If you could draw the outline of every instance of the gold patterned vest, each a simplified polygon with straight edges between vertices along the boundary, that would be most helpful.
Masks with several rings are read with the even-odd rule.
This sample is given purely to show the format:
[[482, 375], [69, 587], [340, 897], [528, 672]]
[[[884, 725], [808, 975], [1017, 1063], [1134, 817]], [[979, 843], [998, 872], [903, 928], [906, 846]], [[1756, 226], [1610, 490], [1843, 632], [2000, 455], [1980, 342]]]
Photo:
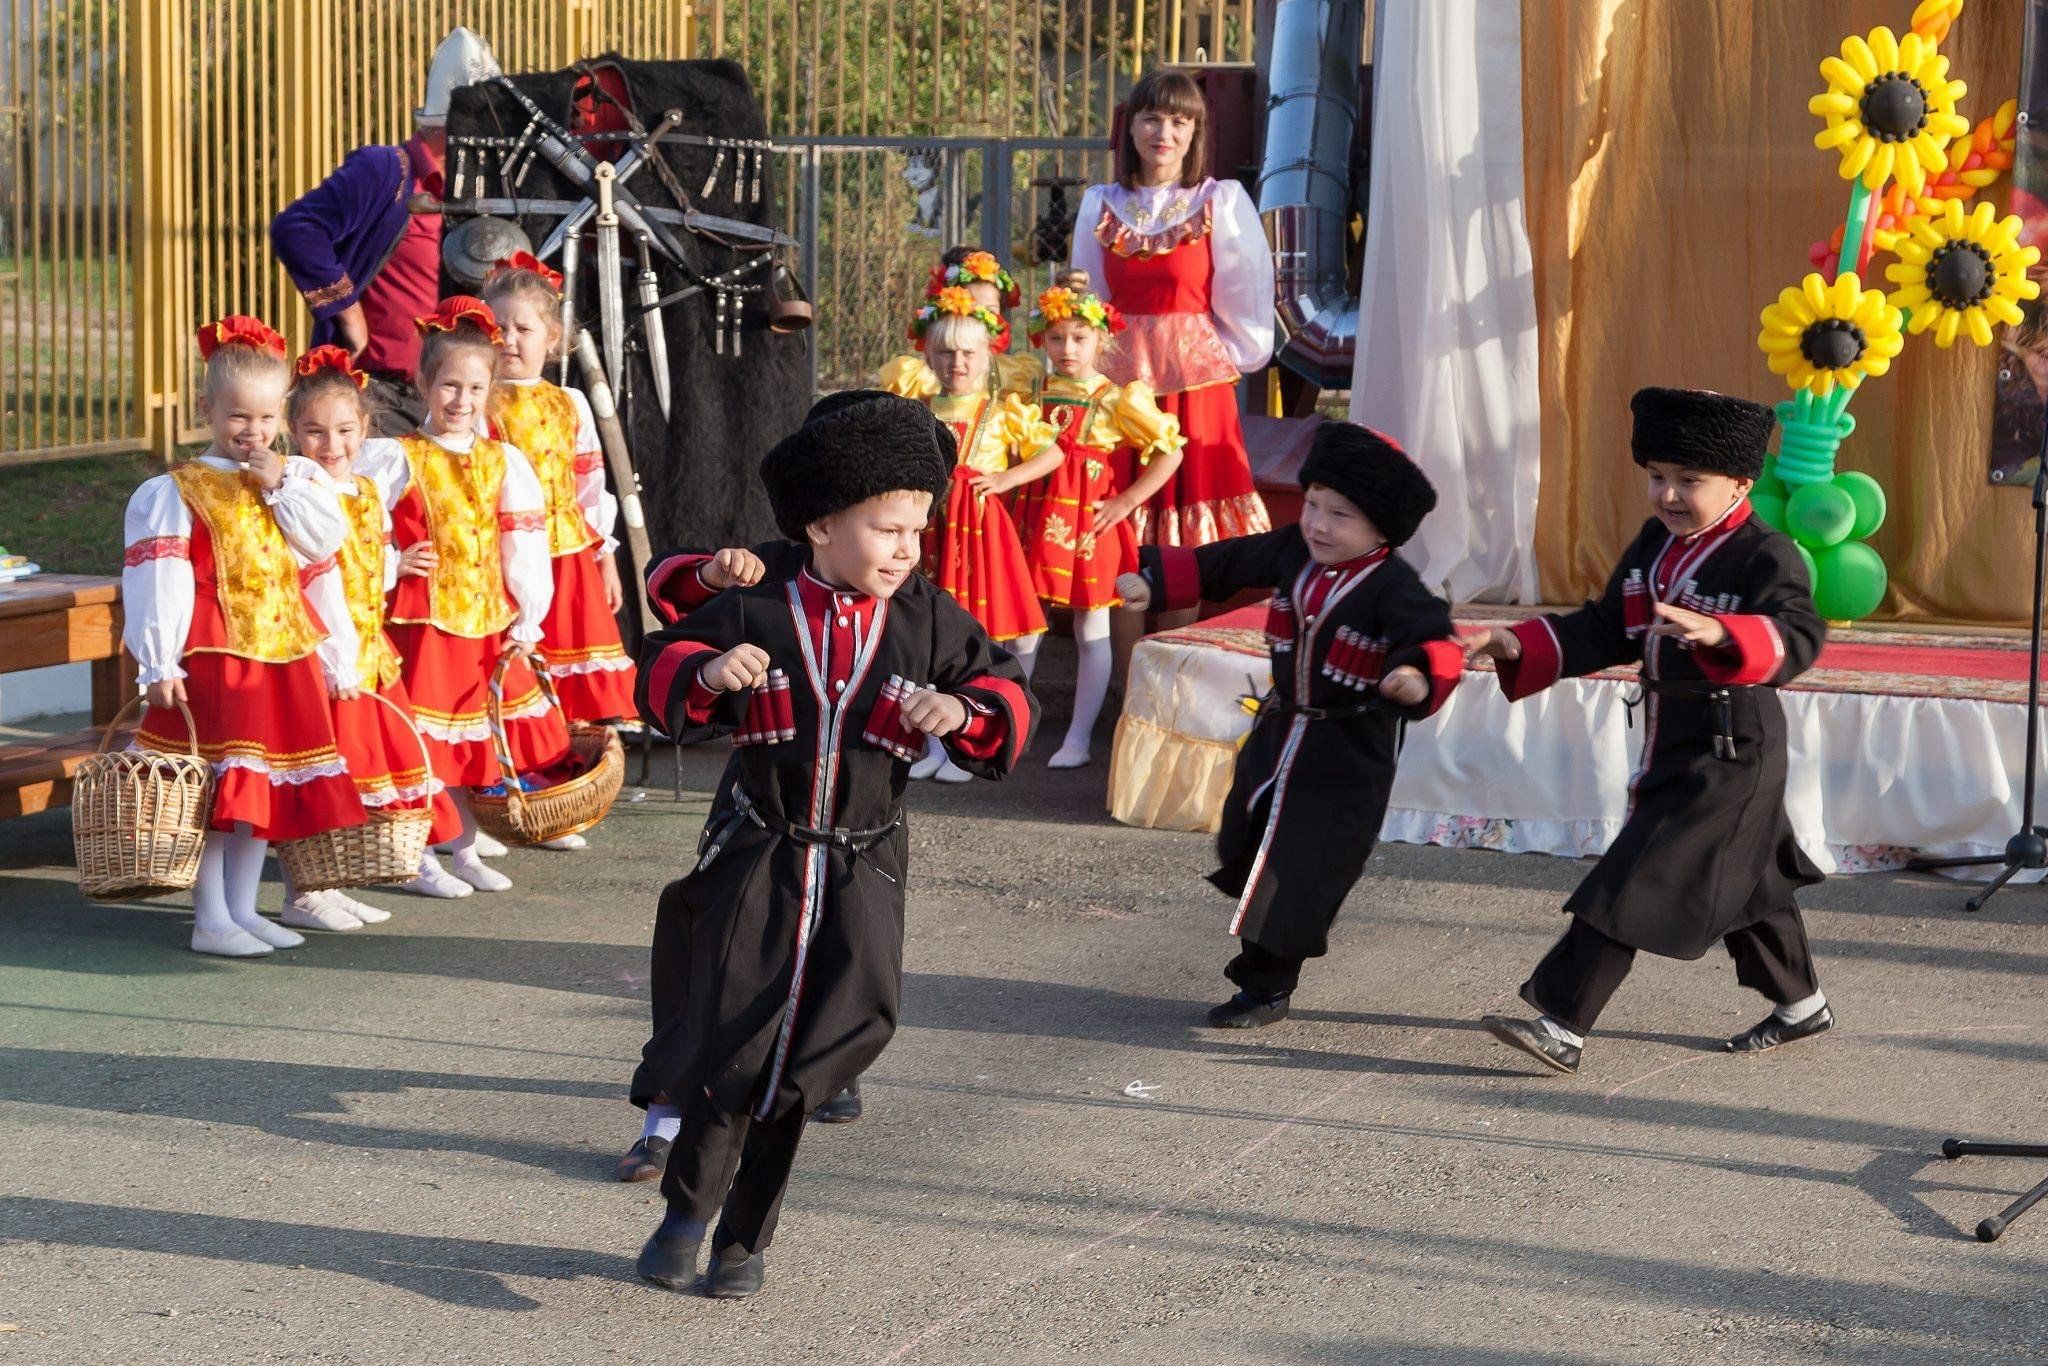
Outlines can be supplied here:
[[[305, 604], [297, 559], [257, 489], [238, 471], [218, 471], [196, 460], [170, 472], [184, 502], [208, 530], [213, 564], [211, 592], [219, 611], [221, 644], [190, 645], [191, 650], [214, 650], [265, 663], [283, 663], [305, 658], [316, 650], [322, 636]], [[194, 640], [212, 633], [194, 629]], [[208, 586], [202, 581], [195, 585], [203, 593]]]
[[526, 455], [536, 473], [544, 494], [551, 558], [587, 549], [601, 540], [590, 528], [575, 493], [575, 449], [579, 426], [576, 408], [565, 390], [547, 381], [521, 385], [501, 384], [493, 388], [488, 417], [501, 437]]
[[516, 615], [506, 593], [500, 558], [499, 508], [506, 465], [502, 444], [479, 436], [468, 453], [452, 452], [424, 435], [414, 434], [402, 439], [412, 483], [422, 498], [429, 537], [439, 559], [428, 575], [430, 623], [449, 634], [477, 639], [509, 628]]
[[384, 633], [384, 582], [386, 541], [383, 512], [377, 486], [365, 476], [354, 475], [356, 496], [339, 499], [349, 529], [336, 555], [344, 594], [359, 643], [359, 675], [366, 686], [388, 688], [400, 678], [400, 664]]

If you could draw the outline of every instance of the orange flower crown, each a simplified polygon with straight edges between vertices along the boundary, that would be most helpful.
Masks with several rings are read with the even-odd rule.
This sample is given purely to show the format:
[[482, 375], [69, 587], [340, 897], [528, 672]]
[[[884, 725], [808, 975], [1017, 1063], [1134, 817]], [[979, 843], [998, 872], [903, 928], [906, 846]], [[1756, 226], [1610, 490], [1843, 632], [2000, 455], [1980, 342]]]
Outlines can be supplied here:
[[369, 380], [368, 374], [354, 367], [348, 352], [340, 346], [330, 344], [313, 348], [299, 357], [294, 365], [295, 383], [307, 380], [324, 372], [334, 372], [346, 378], [360, 390], [367, 387]]
[[437, 332], [446, 333], [453, 332], [466, 323], [476, 326], [493, 348], [502, 345], [502, 330], [487, 304], [473, 296], [456, 295], [441, 300], [433, 313], [415, 319], [416, 329], [423, 338]]
[[924, 349], [926, 333], [943, 316], [970, 317], [983, 324], [989, 330], [992, 350], [999, 352], [1006, 346], [1009, 335], [1008, 323], [992, 310], [975, 303], [965, 286], [949, 285], [940, 287], [913, 315], [908, 334], [920, 352]]
[[1125, 330], [1126, 325], [1119, 311], [1093, 292], [1057, 285], [1041, 293], [1029, 318], [1027, 330], [1033, 346], [1041, 346], [1043, 334], [1052, 323], [1069, 319], [1078, 319], [1093, 328], [1112, 336]]
[[1017, 282], [1000, 264], [992, 253], [984, 250], [970, 253], [957, 265], [948, 266], [942, 263], [931, 270], [927, 286], [927, 299], [934, 298], [941, 289], [947, 286], [965, 286], [978, 283], [993, 285], [1000, 291], [1001, 306], [1006, 309], [1016, 307], [1021, 300], [1021, 291]]
[[554, 293], [561, 294], [564, 282], [564, 276], [529, 252], [518, 251], [495, 262], [487, 278], [487, 283], [512, 272], [525, 271], [537, 275]]
[[210, 359], [222, 346], [241, 345], [272, 354], [283, 360], [288, 354], [288, 346], [283, 336], [259, 319], [246, 315], [230, 315], [217, 321], [208, 323], [198, 329], [197, 340], [202, 359]]

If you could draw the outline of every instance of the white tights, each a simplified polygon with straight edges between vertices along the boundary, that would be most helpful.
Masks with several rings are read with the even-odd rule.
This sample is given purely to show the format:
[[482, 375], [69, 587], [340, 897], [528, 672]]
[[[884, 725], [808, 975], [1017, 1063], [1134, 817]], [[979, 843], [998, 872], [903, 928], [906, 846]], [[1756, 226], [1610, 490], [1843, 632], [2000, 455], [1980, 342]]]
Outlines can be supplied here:
[[1072, 717], [1061, 751], [1086, 751], [1105, 700], [1112, 666], [1110, 609], [1105, 607], [1076, 612], [1074, 616], [1074, 629], [1078, 658]]
[[252, 924], [262, 924], [256, 905], [268, 843], [254, 837], [250, 825], [239, 822], [232, 832], [209, 831], [205, 839], [194, 895], [195, 927], [206, 934], [225, 935], [232, 929], [249, 930]]

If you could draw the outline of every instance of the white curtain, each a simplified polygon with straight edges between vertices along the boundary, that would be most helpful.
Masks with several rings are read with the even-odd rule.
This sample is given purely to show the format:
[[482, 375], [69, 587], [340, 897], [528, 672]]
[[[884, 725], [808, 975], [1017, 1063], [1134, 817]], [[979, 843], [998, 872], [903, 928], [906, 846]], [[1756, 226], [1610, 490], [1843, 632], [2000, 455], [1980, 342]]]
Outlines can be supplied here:
[[1524, 217], [1520, 6], [1518, 0], [1383, 0], [1378, 19], [1370, 208], [1350, 416], [1397, 439], [1429, 474], [1440, 500], [1407, 552], [1428, 582], [1460, 601], [1533, 602], [1537, 594], [1534, 536], [1539, 475], [1536, 318], [1531, 252]]

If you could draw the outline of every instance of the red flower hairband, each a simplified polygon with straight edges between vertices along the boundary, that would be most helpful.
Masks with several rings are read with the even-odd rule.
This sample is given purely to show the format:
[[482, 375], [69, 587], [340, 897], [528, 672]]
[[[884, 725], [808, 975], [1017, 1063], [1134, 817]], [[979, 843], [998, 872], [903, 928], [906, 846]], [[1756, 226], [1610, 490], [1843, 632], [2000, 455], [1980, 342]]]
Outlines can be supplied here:
[[294, 366], [294, 372], [299, 380], [308, 379], [324, 371], [332, 371], [346, 378], [359, 389], [366, 389], [369, 381], [368, 374], [354, 367], [348, 352], [340, 346], [330, 344], [314, 348], [299, 357]]
[[433, 313], [415, 319], [415, 325], [422, 338], [436, 332], [453, 332], [464, 323], [474, 324], [493, 347], [502, 345], [502, 330], [488, 305], [476, 297], [459, 295], [442, 299]]
[[203, 325], [196, 335], [202, 359], [209, 359], [223, 346], [242, 345], [273, 354], [282, 359], [289, 353], [285, 338], [259, 319], [246, 315], [230, 315], [217, 321]]
[[564, 276], [529, 252], [518, 251], [495, 262], [491, 272], [493, 278], [504, 272], [523, 270], [535, 274], [553, 290], [560, 294], [564, 283]]

